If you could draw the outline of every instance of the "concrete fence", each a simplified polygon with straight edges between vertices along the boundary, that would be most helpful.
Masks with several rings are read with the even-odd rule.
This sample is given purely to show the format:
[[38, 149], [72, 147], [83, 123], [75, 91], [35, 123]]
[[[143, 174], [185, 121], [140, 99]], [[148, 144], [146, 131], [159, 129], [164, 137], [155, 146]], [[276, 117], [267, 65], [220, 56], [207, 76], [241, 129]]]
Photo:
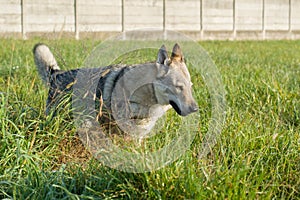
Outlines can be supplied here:
[[105, 35], [115, 32], [120, 32], [142, 28], [152, 28], [162, 30], [174, 30], [183, 32], [197, 39], [296, 39], [300, 38], [300, 0], [58, 0], [54, 1], [50, 0], [0, 0], [0, 35], [26, 38], [35, 35], [43, 34], [50, 35], [68, 35], [78, 38], [91, 34]]

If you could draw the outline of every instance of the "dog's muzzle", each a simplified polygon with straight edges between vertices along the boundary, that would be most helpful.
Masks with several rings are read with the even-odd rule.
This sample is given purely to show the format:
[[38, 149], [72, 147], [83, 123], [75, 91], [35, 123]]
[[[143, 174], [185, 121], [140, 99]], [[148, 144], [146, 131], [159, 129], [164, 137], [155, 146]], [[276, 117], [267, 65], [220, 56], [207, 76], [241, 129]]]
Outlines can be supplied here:
[[187, 116], [187, 115], [198, 111], [198, 107], [196, 103], [192, 103], [192, 105], [191, 105], [185, 110], [180, 109], [180, 108], [177, 104], [177, 103], [171, 100], [169, 102], [170, 104], [179, 115], [183, 116]]

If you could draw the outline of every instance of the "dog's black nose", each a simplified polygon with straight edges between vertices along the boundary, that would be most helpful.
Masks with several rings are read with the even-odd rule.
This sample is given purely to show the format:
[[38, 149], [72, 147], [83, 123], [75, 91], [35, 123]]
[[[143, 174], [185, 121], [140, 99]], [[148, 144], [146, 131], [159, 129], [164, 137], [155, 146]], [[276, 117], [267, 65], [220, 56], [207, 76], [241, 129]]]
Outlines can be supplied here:
[[198, 107], [193, 107], [192, 110], [194, 112], [198, 111]]
[[190, 110], [191, 112], [195, 112], [198, 111], [198, 106], [196, 105], [192, 105], [191, 107], [190, 105]]

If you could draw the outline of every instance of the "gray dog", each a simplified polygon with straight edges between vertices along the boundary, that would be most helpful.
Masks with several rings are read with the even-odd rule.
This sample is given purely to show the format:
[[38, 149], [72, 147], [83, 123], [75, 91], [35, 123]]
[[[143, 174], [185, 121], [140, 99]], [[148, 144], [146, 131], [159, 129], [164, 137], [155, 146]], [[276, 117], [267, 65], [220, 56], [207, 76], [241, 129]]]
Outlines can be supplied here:
[[100, 109], [97, 116], [100, 117], [103, 109], [112, 114], [114, 120], [123, 131], [128, 132], [133, 132], [141, 138], [151, 131], [157, 120], [169, 109], [173, 107], [179, 115], [185, 116], [198, 110], [198, 106], [192, 95], [192, 84], [189, 72], [185, 63], [181, 49], [179, 45], [175, 43], [170, 59], [164, 45], [158, 50], [157, 62], [132, 65], [112, 65], [95, 69], [78, 69], [66, 71], [61, 70], [49, 48], [43, 44], [36, 44], [33, 50], [35, 63], [42, 79], [49, 87], [49, 92], [47, 102], [46, 114], [49, 114], [51, 109], [57, 106], [61, 96], [71, 92], [77, 80], [78, 73], [86, 71], [95, 71], [97, 84], [95, 91], [92, 91], [95, 101], [100, 101]]

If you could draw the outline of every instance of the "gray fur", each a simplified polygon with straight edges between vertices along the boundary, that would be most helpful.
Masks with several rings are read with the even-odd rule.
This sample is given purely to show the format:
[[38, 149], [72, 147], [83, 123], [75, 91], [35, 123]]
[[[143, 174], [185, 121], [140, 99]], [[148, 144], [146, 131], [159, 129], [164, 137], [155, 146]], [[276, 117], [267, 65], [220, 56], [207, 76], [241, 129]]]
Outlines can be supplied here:
[[[113, 113], [115, 120], [124, 132], [133, 132], [141, 138], [145, 136], [153, 127], [158, 119], [172, 106], [178, 114], [184, 116], [197, 111], [197, 104], [192, 95], [192, 85], [190, 75], [184, 61], [182, 52], [178, 44], [175, 44], [170, 59], [164, 44], [159, 50], [156, 63], [150, 63], [133, 65], [129, 66], [125, 65], [115, 65], [99, 68], [89, 69], [93, 74], [93, 70], [97, 72], [94, 78], [98, 82], [96, 91], [92, 91], [98, 99], [103, 99], [103, 103], [108, 112]], [[53, 55], [47, 46], [43, 44], [37, 44], [33, 49], [35, 63], [41, 77], [49, 87], [49, 93], [47, 101], [47, 105], [46, 114], [49, 114], [50, 110], [57, 105], [60, 100], [61, 96], [72, 91], [72, 87], [76, 80], [77, 73], [81, 70], [89, 70], [87, 69], [78, 69], [66, 71], [61, 71]], [[144, 80], [147, 80], [144, 85]]]

